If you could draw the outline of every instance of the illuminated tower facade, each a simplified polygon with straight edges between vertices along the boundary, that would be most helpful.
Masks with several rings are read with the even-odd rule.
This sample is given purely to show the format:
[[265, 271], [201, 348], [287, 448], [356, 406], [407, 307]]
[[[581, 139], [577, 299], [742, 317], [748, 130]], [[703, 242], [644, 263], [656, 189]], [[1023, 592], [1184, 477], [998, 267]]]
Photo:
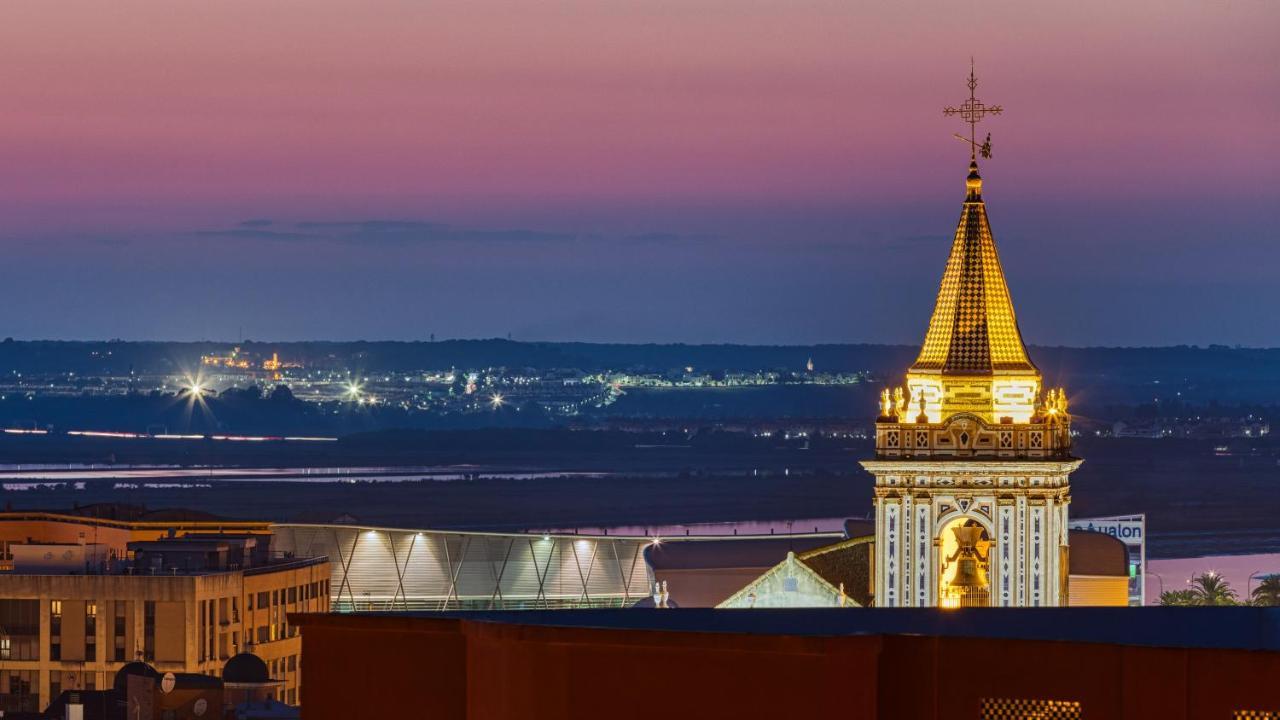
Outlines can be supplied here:
[[[1041, 376], [1024, 346], [988, 221], [976, 159], [990, 154], [989, 140], [980, 146], [971, 134], [972, 153], [964, 206], [921, 351], [905, 376], [905, 386], [883, 391], [875, 436], [876, 458], [861, 464], [875, 476], [876, 531], [874, 577], [875, 605], [884, 607], [961, 606], [1065, 606], [1067, 597], [1069, 476], [1082, 462], [1071, 455], [1070, 416], [1064, 391], [1042, 389]], [[982, 108], [974, 99], [972, 73], [969, 122], [980, 120]]]

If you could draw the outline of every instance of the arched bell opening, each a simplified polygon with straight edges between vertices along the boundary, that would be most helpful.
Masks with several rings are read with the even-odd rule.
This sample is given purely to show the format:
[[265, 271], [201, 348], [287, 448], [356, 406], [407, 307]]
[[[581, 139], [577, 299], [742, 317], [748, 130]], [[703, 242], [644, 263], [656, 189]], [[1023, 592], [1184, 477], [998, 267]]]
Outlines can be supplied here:
[[991, 605], [989, 554], [992, 541], [986, 527], [973, 518], [959, 517], [944, 525], [939, 535], [940, 549], [940, 566], [938, 594], [939, 605], [945, 608], [968, 607], [985, 607]]

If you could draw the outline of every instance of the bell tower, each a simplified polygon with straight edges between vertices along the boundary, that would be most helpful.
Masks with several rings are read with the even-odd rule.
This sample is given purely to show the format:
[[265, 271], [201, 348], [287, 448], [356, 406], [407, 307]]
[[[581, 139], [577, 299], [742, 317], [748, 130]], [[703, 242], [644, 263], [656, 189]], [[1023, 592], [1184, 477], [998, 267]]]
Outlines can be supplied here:
[[861, 464], [875, 476], [876, 534], [874, 564], [875, 605], [883, 607], [972, 606], [1029, 607], [1067, 604], [1069, 475], [1083, 462], [1071, 455], [1070, 415], [1064, 390], [1042, 388], [1040, 372], [1030, 359], [1023, 342], [987, 218], [976, 156], [990, 157], [990, 138], [978, 145], [973, 128], [985, 113], [999, 114], [1000, 106], [985, 106], [974, 98], [976, 81], [971, 70], [968, 102], [944, 112], [961, 115], [970, 128], [971, 155], [964, 205], [920, 355], [905, 374], [905, 386], [883, 391], [875, 431], [876, 457]]

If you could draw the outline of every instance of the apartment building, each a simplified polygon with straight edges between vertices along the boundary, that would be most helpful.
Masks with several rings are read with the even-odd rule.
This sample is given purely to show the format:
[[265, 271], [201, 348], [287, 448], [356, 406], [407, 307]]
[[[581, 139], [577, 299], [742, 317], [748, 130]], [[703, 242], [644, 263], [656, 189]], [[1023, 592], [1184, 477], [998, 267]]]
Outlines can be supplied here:
[[[151, 528], [94, 527], [94, 520], [56, 516], [45, 518], [45, 528], [28, 516], [7, 527], [5, 514], [0, 514], [3, 568], [0, 572], [0, 710], [13, 713], [42, 711], [63, 691], [109, 688], [122, 665], [141, 658], [161, 672], [195, 673], [219, 677], [227, 660], [241, 652], [251, 652], [265, 661], [278, 686], [276, 699], [295, 706], [301, 700], [300, 639], [287, 621], [288, 612], [326, 612], [329, 608], [329, 563], [325, 557], [299, 558], [271, 552], [271, 535], [225, 524], [176, 524], [160, 533]], [[106, 544], [91, 542], [96, 530], [99, 540], [108, 535]]]

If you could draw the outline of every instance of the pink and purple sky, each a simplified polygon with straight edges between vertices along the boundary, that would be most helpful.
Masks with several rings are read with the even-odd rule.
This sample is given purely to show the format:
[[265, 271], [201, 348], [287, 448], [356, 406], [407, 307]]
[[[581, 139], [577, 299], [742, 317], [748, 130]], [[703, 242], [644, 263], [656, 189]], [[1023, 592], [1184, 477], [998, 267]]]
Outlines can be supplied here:
[[1004, 105], [1007, 114], [989, 121], [996, 156], [982, 165], [992, 222], [1027, 340], [1045, 345], [1280, 344], [1280, 231], [1280, 3], [1267, 0], [902, 3], [728, 0], [223, 0], [207, 3], [8, 0], [0, 27], [0, 243], [1, 335], [25, 338], [228, 339], [416, 339], [438, 337], [713, 342], [920, 342], [959, 210], [968, 151], [950, 135], [965, 127], [940, 109], [963, 101], [970, 54], [976, 56], [981, 100]]

